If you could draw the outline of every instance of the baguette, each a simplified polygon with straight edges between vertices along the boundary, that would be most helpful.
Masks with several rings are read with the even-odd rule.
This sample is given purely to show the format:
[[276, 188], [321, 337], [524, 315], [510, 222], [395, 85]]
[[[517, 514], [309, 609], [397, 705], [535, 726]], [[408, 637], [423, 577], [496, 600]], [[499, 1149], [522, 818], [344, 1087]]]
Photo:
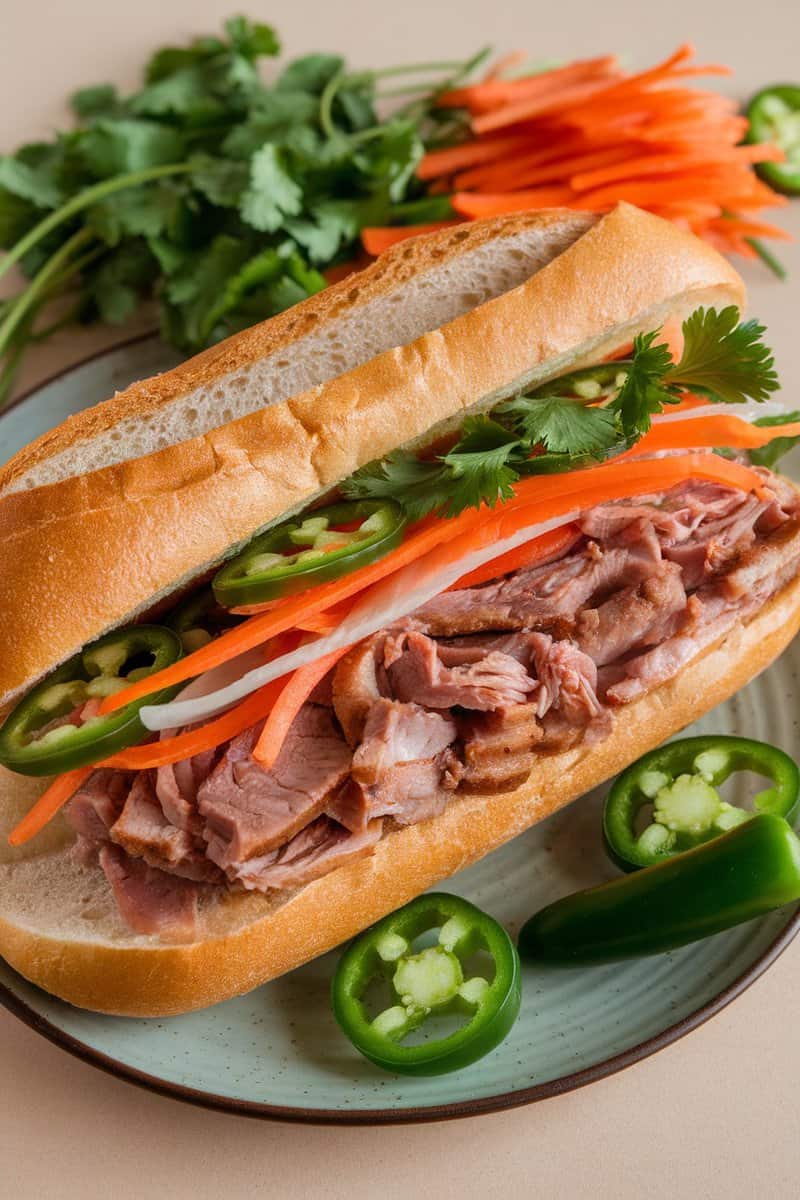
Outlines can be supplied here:
[[[743, 305], [740, 277], [715, 251], [664, 222], [623, 204], [603, 219], [559, 211], [487, 221], [397, 247], [367, 272], [151, 381], [140, 383], [40, 439], [0, 471], [0, 692], [6, 704], [86, 643], [176, 594], [261, 530], [315, 501], [359, 467], [400, 447], [426, 444], [458, 425], [467, 411], [485, 410], [513, 392], [615, 353], [638, 333], [703, 306]], [[73, 834], [60, 816], [30, 844], [12, 850], [5, 837], [40, 792], [42, 783], [0, 771], [0, 954], [27, 979], [73, 1004], [116, 1015], [169, 1015], [214, 1004], [282, 974], [337, 945], [428, 887], [472, 863], [604, 780], [738, 690], [783, 650], [800, 627], [800, 578], [782, 587], [750, 620], [742, 620], [665, 684], [612, 714], [610, 732], [601, 742], [537, 755], [529, 779], [516, 790], [488, 796], [457, 793], [435, 819], [387, 830], [373, 852], [281, 896], [211, 890], [203, 899], [195, 939], [175, 945], [127, 929], [100, 868], [81, 865], [72, 852]]]
[[[0, 606], [5, 634], [0, 636], [0, 705], [7, 704], [48, 671], [102, 633], [137, 616], [203, 574], [259, 531], [315, 500], [364, 464], [401, 446], [436, 438], [470, 411], [486, 409], [506, 395], [619, 350], [637, 333], [704, 305], [744, 304], [741, 278], [714, 250], [668, 223], [624, 204], [594, 224], [567, 211], [503, 218], [397, 247], [367, 272], [363, 286], [347, 281], [276, 320], [233, 339], [149, 383], [139, 384], [35, 443], [10, 463], [0, 478]], [[358, 337], [366, 320], [383, 319], [388, 306], [397, 312], [381, 343], [393, 346], [357, 366], [358, 347], [341, 347], [343, 373], [288, 399], [280, 398], [296, 379], [287, 352], [302, 341], [307, 319], [335, 334], [359, 313]], [[218, 420], [242, 381], [261, 400], [265, 369], [289, 363], [284, 391], [278, 381], [264, 406], [188, 440], [187, 415], [220, 391]], [[168, 428], [172, 445], [120, 463], [134, 414], [151, 428]], [[113, 453], [96, 470], [96, 440], [102, 433]], [[453, 286], [459, 281], [460, 315], [454, 315]], [[418, 322], [405, 314], [421, 303]], [[494, 277], [494, 255], [503, 268]], [[313, 342], [303, 353], [320, 352]], [[126, 569], [108, 571], [119, 560]]]
[[201, 1008], [245, 992], [328, 951], [447, 876], [461, 870], [605, 780], [739, 690], [782, 652], [800, 628], [800, 577], [777, 594], [751, 622], [739, 625], [669, 682], [616, 713], [611, 734], [599, 744], [539, 757], [527, 782], [513, 792], [490, 796], [456, 795], [440, 817], [386, 833], [372, 855], [343, 866], [278, 901], [254, 895], [229, 895], [203, 913], [200, 937], [188, 944], [170, 945], [129, 932], [120, 919], [100, 869], [80, 867], [71, 856], [66, 822], [53, 823], [46, 837], [14, 852], [5, 845], [5, 834], [36, 795], [36, 783], [0, 772], [0, 925], [0, 955], [31, 982], [77, 1006], [115, 1015], [164, 1016]]

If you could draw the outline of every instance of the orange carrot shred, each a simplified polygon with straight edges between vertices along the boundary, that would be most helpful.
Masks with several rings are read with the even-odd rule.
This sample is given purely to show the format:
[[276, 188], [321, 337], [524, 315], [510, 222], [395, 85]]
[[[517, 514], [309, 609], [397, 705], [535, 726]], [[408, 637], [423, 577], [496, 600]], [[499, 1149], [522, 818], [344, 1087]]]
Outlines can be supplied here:
[[378, 256], [391, 247], [409, 238], [433, 232], [451, 226], [459, 224], [459, 220], [446, 220], [431, 223], [403, 226], [373, 227], [365, 227], [361, 232], [362, 244], [369, 255]]
[[446, 590], [457, 590], [474, 587], [518, 569], [535, 565], [542, 565], [566, 552], [580, 536], [580, 532], [575, 525], [569, 524], [558, 528], [509, 551], [463, 575]]
[[684, 421], [669, 421], [655, 425], [626, 456], [651, 453], [667, 450], [693, 449], [723, 445], [733, 449], [752, 449], [761, 448], [777, 437], [800, 437], [800, 422], [791, 422], [778, 426], [757, 426], [733, 414], [721, 414], [690, 418]]
[[285, 685], [270, 712], [253, 750], [253, 757], [266, 769], [273, 767], [293, 721], [313, 690], [338, 660], [344, 655], [349, 647], [345, 647], [333, 651], [319, 659], [295, 671]]
[[502, 78], [505, 72], [525, 62], [527, 55], [525, 51], [518, 50], [509, 53], [502, 56], [491, 65], [486, 74], [485, 79], [490, 80]]
[[191, 758], [208, 750], [212, 750], [244, 732], [260, 720], [266, 718], [279, 698], [287, 682], [283, 677], [270, 682], [221, 716], [195, 729], [150, 743], [132, 747], [118, 752], [107, 760], [96, 765], [131, 770], [140, 770], [158, 767]]
[[91, 765], [70, 771], [56, 777], [46, 790], [41, 794], [33, 806], [11, 831], [8, 837], [9, 845], [16, 846], [23, 844], [38, 834], [71, 798], [95, 768]]

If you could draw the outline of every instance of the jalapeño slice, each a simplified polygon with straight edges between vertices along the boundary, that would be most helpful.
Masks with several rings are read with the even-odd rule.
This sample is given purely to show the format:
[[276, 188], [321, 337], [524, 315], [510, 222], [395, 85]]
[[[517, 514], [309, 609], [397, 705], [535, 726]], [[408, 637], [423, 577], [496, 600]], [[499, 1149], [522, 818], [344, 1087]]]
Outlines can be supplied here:
[[406, 519], [401, 506], [392, 500], [362, 500], [335, 504], [286, 522], [254, 539], [245, 550], [221, 569], [213, 580], [213, 591], [218, 604], [227, 609], [278, 599], [333, 579], [376, 561], [398, 545], [402, 539]]
[[[761, 813], [771, 813], [792, 822], [797, 815], [800, 795], [800, 770], [792, 758], [773, 745], [741, 737], [713, 734], [675, 740], [645, 755], [618, 776], [606, 799], [603, 822], [606, 846], [612, 859], [626, 871], [647, 867], [712, 840]], [[766, 777], [772, 785], [754, 797], [752, 811], [722, 801], [718, 789], [732, 773], [750, 771]], [[640, 832], [636, 825], [640, 813], [647, 805], [652, 805], [652, 818]]]
[[749, 122], [748, 140], [754, 142], [775, 142], [786, 154], [785, 162], [763, 162], [756, 165], [756, 172], [777, 190], [792, 195], [800, 194], [800, 84], [777, 84], [763, 89], [751, 100], [747, 110]]
[[[382, 920], [354, 941], [342, 957], [332, 983], [332, 1005], [337, 1022], [355, 1047], [374, 1064], [390, 1072], [421, 1076], [447, 1073], [468, 1066], [492, 1051], [508, 1035], [520, 1011], [521, 985], [519, 956], [507, 931], [492, 918], [459, 896], [428, 892]], [[371, 987], [382, 982], [389, 994], [390, 1005], [371, 1019], [364, 1002]], [[436, 1017], [461, 1014], [466, 1022], [459, 1028], [438, 1038], [430, 1028]], [[415, 952], [412, 943], [422, 935], [439, 929], [435, 943]], [[488, 961], [487, 977], [473, 965], [476, 954]], [[430, 1035], [425, 1040], [406, 1041], [427, 1024]]]
[[173, 630], [153, 625], [140, 625], [117, 630], [92, 643], [37, 685], [17, 704], [0, 729], [0, 763], [17, 773], [46, 777], [100, 761], [122, 749], [141, 741], [148, 733], [137, 715], [142, 705], [168, 698], [176, 689], [168, 689], [143, 698], [105, 717], [91, 711], [103, 698], [176, 662], [182, 655], [181, 639]]

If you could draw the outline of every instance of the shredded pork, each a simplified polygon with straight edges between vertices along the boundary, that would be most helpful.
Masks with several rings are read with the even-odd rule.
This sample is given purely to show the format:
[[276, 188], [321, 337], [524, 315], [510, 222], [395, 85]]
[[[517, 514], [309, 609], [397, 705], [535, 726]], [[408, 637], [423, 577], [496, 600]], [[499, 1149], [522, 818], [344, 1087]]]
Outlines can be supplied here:
[[528, 777], [537, 755], [605, 738], [617, 709], [657, 688], [742, 620], [747, 621], [800, 567], [800, 509], [795, 492], [765, 471], [763, 493], [757, 496], [709, 483], [687, 483], [663, 495], [601, 505], [582, 514], [579, 537], [559, 558], [476, 587], [444, 592], [398, 624], [355, 646], [337, 665], [298, 714], [273, 768], [264, 770], [251, 755], [261, 727], [255, 726], [218, 750], [152, 772], [96, 771], [72, 800], [66, 812], [78, 835], [77, 853], [105, 870], [124, 919], [138, 932], [191, 937], [200, 895], [233, 888], [271, 892], [295, 888], [373, 850], [386, 828], [422, 821], [441, 813], [458, 790], [488, 794], [517, 787]]

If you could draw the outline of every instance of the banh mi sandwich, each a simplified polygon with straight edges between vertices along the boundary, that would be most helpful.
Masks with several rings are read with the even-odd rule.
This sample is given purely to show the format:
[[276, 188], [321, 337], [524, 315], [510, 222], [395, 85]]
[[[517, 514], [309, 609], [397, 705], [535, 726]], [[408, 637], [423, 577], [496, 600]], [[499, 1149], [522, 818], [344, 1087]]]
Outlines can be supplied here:
[[737, 273], [711, 248], [662, 220], [624, 205], [601, 218], [557, 210], [476, 223], [401, 244], [359, 275], [68, 421], [15, 456], [0, 474], [0, 691], [7, 716], [0, 732], [2, 846], [0, 868], [0, 953], [26, 978], [74, 1004], [109, 1013], [152, 1016], [198, 1008], [245, 991], [328, 950], [612, 775], [744, 685], [783, 650], [800, 625], [800, 495], [769, 467], [771, 439], [800, 433], [780, 420], [772, 359], [755, 321], [741, 321], [745, 290]]

